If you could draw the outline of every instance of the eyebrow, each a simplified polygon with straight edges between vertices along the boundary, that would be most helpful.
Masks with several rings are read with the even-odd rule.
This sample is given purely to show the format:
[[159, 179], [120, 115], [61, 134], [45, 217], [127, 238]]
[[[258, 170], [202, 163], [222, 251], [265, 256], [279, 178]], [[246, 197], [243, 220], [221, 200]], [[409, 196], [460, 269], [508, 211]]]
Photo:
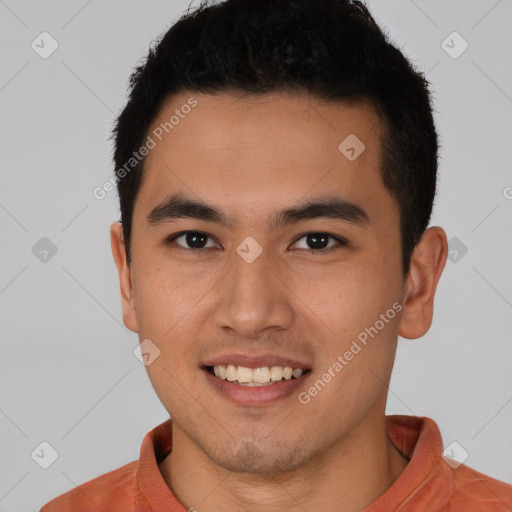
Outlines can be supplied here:
[[[370, 224], [370, 218], [366, 211], [358, 205], [336, 196], [331, 196], [309, 201], [296, 207], [282, 210], [275, 213], [270, 220], [270, 230], [272, 231], [282, 226], [318, 218], [328, 218], [346, 222], [363, 227]], [[170, 196], [152, 210], [147, 217], [147, 222], [151, 225], [156, 225], [177, 219], [189, 218], [218, 223], [230, 228], [234, 227], [233, 219], [217, 208], [202, 201], [185, 197], [180, 192]]]

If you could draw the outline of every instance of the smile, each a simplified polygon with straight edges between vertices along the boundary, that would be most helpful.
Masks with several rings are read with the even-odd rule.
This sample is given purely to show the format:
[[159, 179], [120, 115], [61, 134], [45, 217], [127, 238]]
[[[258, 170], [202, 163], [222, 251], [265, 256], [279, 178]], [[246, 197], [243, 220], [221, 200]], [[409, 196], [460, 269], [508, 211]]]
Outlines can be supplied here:
[[272, 385], [284, 380], [298, 379], [309, 370], [298, 368], [294, 368], [287, 366], [268, 366], [256, 368], [252, 368], [230, 364], [226, 365], [207, 366], [206, 370], [219, 379], [238, 385], [245, 386], [263, 386]]

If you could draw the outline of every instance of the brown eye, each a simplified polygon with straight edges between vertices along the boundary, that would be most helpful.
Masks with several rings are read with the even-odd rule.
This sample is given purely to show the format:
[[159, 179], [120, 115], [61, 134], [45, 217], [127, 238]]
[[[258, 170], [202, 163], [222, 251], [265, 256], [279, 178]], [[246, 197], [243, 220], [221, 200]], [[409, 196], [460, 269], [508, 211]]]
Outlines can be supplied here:
[[211, 247], [215, 247], [215, 244], [207, 247], [206, 244], [210, 236], [205, 233], [197, 231], [186, 231], [171, 236], [167, 241], [168, 244], [183, 238], [183, 243], [177, 243], [181, 248], [188, 249], [194, 249], [198, 250], [203, 249]]
[[[347, 245], [346, 241], [331, 234], [319, 232], [311, 232], [301, 236], [295, 244], [304, 239], [307, 247], [298, 247], [312, 253], [327, 253], [336, 250], [339, 246], [343, 246]], [[329, 245], [329, 240], [335, 242]]]

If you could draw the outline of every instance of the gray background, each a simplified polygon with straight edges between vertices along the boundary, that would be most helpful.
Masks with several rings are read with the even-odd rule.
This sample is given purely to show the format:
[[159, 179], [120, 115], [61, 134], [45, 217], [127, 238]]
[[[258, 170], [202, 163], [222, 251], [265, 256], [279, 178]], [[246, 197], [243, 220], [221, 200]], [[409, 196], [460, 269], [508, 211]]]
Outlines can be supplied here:
[[[0, 511], [35, 511], [50, 499], [94, 477], [137, 459], [144, 434], [168, 417], [152, 389], [143, 366], [132, 354], [139, 340], [123, 326], [116, 270], [111, 256], [108, 228], [119, 216], [116, 192], [99, 201], [91, 193], [112, 175], [110, 130], [115, 116], [125, 104], [127, 81], [133, 67], [146, 53], [151, 41], [165, 31], [188, 5], [188, 1], [48, 1], [0, 0], [0, 146], [0, 216], [1, 236], [0, 299], [2, 342], [0, 381]], [[512, 484], [512, 323], [511, 240], [512, 214], [512, 157], [512, 69], [510, 65], [512, 4], [511, 0], [453, 1], [370, 1], [370, 9], [417, 66], [427, 72], [435, 93], [437, 122], [442, 144], [439, 191], [432, 224], [446, 228], [452, 254], [438, 288], [433, 327], [421, 340], [400, 340], [389, 396], [388, 413], [425, 415], [437, 420], [446, 445], [456, 440], [469, 454], [466, 465]], [[48, 469], [42, 469], [30, 455], [45, 440], [60, 454]], [[30, 46], [46, 30], [60, 45], [48, 59], [41, 58]], [[43, 236], [51, 240], [59, 252], [41, 261], [40, 245], [33, 248]], [[456, 36], [441, 44], [455, 30], [470, 44], [460, 56], [463, 40]]]

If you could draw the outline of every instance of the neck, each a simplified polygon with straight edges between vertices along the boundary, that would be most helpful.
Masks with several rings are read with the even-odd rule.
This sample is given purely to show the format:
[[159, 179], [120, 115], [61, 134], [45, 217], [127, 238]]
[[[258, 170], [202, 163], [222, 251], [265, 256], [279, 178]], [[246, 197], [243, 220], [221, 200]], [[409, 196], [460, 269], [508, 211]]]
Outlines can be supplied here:
[[408, 460], [395, 447], [386, 434], [384, 413], [378, 420], [365, 421], [335, 445], [300, 468], [289, 473], [263, 476], [230, 472], [216, 465], [178, 428], [173, 428], [173, 450], [159, 465], [162, 476], [177, 498], [188, 509], [195, 509], [199, 512], [226, 510], [233, 512], [279, 512], [285, 509], [291, 512], [320, 509], [327, 512], [359, 512], [372, 503], [394, 483], [406, 467]]

